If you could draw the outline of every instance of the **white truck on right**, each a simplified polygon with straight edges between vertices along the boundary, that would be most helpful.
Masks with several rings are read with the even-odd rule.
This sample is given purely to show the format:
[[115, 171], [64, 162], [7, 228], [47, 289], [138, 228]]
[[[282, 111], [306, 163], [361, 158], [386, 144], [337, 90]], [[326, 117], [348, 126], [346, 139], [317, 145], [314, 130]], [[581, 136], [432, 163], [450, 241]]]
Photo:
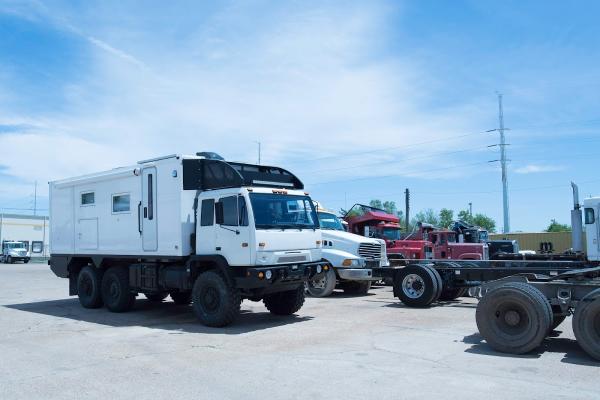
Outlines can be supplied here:
[[389, 266], [389, 262], [387, 258], [385, 240], [369, 238], [347, 232], [340, 218], [333, 212], [322, 208], [319, 203], [315, 202], [323, 240], [322, 253], [323, 260], [333, 267], [307, 282], [307, 292], [314, 297], [326, 297], [331, 295], [336, 287], [341, 288], [345, 293], [357, 295], [365, 294], [369, 291], [372, 282], [379, 280], [373, 277], [372, 268], [377, 268]]

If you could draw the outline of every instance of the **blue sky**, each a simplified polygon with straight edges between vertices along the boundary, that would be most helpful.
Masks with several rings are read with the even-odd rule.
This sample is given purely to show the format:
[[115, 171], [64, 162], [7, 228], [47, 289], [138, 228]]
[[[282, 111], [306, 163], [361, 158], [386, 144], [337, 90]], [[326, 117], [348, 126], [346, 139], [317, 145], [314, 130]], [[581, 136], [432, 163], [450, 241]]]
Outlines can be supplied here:
[[579, 182], [582, 196], [600, 195], [600, 176], [595, 172], [600, 142], [600, 51], [598, 47], [600, 3], [593, 1], [416, 1], [322, 2], [300, 1], [147, 2], [129, 1], [0, 1], [0, 209], [31, 208], [34, 182], [38, 180], [39, 208], [47, 208], [47, 181], [128, 164], [157, 155], [211, 150], [235, 160], [256, 161], [256, 141], [262, 141], [263, 162], [287, 167], [299, 175], [313, 196], [333, 210], [375, 198], [403, 203], [404, 188], [412, 189], [412, 210], [449, 208], [464, 209], [470, 201], [475, 211], [490, 215], [502, 226], [500, 170], [489, 160], [497, 159], [497, 133], [484, 133], [498, 126], [496, 91], [503, 92], [508, 143], [511, 226], [512, 230], [542, 230], [552, 217], [568, 223], [571, 204], [570, 179]]

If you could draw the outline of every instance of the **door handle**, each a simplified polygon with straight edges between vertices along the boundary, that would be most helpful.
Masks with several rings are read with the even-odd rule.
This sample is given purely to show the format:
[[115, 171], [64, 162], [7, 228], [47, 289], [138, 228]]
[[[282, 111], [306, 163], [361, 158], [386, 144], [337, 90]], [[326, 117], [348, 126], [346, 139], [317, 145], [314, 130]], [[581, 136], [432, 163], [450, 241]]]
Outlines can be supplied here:
[[216, 247], [216, 251], [221, 251], [221, 247]]
[[142, 203], [141, 200], [138, 204], [138, 217], [137, 215], [138, 223], [138, 231], [140, 235], [142, 234], [141, 221], [141, 207]]
[[149, 208], [145, 207], [144, 206], [143, 211], [144, 218], [147, 218], [148, 216], [148, 209]]

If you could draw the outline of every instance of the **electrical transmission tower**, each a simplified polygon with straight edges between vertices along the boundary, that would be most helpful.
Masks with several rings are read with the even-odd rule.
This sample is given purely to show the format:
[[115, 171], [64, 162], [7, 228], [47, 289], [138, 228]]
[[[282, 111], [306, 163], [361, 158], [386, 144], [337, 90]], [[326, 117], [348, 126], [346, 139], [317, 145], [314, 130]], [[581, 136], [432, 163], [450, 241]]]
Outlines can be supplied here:
[[498, 92], [499, 120], [499, 128], [490, 130], [488, 132], [498, 131], [500, 134], [500, 143], [489, 147], [500, 146], [500, 160], [493, 160], [489, 162], [501, 162], [501, 168], [503, 191], [503, 233], [510, 233], [509, 201], [508, 192], [507, 169], [506, 146], [508, 146], [505, 139], [505, 130], [509, 130], [504, 127], [503, 105], [502, 100], [502, 94]]

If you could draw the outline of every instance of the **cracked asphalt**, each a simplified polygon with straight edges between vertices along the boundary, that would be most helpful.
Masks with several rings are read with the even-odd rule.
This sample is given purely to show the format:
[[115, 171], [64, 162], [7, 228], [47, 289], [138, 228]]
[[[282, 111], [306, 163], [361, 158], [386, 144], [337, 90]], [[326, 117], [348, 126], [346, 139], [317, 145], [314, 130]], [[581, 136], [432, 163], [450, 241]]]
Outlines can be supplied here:
[[122, 314], [113, 314], [104, 309], [90, 310], [81, 308], [76, 297], [68, 297], [68, 280], [56, 278], [44, 264], [0, 264], [0, 399], [151, 399], [184, 398], [217, 399], [357, 399], [372, 398], [385, 399], [424, 398], [463, 399], [475, 397], [490, 399], [600, 399], [600, 364], [589, 358], [576, 344], [568, 318], [536, 352], [525, 356], [506, 355], [492, 351], [478, 334], [474, 320], [476, 300], [468, 299], [445, 303], [429, 309], [405, 308], [392, 294], [390, 287], [375, 287], [368, 296], [349, 297], [340, 292], [327, 299], [308, 298], [303, 308], [293, 317], [277, 317], [270, 315], [261, 303], [243, 302], [241, 316], [235, 324], [225, 329], [205, 328], [197, 322], [189, 306], [177, 306], [169, 301], [154, 305], [139, 295], [134, 311]]

